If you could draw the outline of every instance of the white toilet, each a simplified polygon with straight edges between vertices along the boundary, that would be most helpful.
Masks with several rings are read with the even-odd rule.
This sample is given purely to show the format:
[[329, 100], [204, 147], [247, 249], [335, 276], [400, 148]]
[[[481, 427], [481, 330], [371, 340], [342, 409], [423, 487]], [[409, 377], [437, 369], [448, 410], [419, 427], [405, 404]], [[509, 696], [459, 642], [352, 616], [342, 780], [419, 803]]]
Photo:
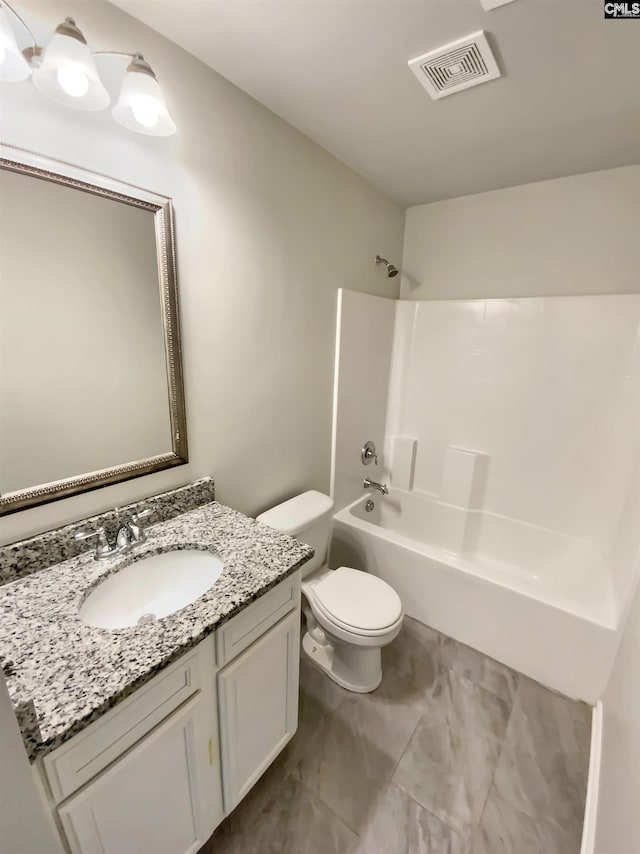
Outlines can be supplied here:
[[293, 536], [316, 549], [314, 557], [302, 567], [303, 610], [307, 627], [302, 643], [304, 653], [336, 682], [348, 690], [364, 693], [376, 690], [382, 679], [381, 648], [391, 642], [401, 630], [404, 614], [400, 598], [390, 585], [369, 573], [347, 567], [331, 570], [325, 564], [331, 530], [333, 500], [318, 491], [307, 491], [269, 510], [257, 517], [260, 522], [286, 534]]

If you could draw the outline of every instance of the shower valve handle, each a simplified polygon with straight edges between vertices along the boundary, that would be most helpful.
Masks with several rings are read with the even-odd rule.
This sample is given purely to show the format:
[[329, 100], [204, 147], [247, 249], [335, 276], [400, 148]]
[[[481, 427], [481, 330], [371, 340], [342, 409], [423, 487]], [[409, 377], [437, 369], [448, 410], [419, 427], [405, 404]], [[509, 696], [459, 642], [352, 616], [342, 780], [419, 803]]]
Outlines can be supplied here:
[[369, 440], [365, 444], [362, 449], [361, 454], [361, 461], [363, 465], [369, 465], [372, 460], [378, 465], [378, 455], [373, 441]]

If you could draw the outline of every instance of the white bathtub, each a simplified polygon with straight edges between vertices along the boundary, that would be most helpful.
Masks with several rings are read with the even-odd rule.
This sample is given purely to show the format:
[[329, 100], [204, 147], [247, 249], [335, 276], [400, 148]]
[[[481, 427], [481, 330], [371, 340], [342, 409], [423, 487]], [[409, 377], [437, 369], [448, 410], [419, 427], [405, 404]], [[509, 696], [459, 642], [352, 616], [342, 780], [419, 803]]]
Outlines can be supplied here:
[[335, 515], [329, 565], [348, 565], [367, 570], [389, 582], [401, 596], [407, 614], [467, 644], [566, 695], [595, 703], [605, 686], [617, 645], [617, 622], [608, 557], [596, 551], [588, 542], [490, 513], [465, 511], [418, 493], [393, 490], [389, 496], [373, 496], [374, 510], [366, 512], [367, 494]]

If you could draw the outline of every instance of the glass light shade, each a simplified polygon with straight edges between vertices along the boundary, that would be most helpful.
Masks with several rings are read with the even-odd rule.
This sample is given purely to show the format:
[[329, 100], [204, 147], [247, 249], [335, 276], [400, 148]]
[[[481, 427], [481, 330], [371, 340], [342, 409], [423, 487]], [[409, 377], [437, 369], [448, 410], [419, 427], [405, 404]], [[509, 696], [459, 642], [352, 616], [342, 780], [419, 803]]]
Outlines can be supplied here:
[[33, 72], [33, 83], [40, 92], [61, 104], [80, 110], [95, 111], [104, 109], [110, 104], [110, 97], [99, 77], [92, 54], [87, 45], [74, 37], [57, 33], [45, 49], [40, 67]]
[[18, 47], [10, 21], [4, 9], [0, 5], [0, 81], [17, 82], [28, 78], [31, 72], [30, 67]]
[[112, 115], [115, 121], [128, 129], [144, 134], [156, 136], [169, 136], [175, 134], [176, 126], [168, 111], [162, 90], [155, 77], [147, 73], [134, 70], [128, 70], [125, 76], [118, 101], [112, 111]]

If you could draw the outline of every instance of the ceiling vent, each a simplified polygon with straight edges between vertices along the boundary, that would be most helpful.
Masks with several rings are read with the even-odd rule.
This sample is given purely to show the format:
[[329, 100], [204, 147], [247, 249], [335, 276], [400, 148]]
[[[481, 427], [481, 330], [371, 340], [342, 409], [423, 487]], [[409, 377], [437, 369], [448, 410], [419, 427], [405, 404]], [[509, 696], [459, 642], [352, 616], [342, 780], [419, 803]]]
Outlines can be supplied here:
[[500, 72], [484, 32], [479, 31], [410, 60], [408, 65], [431, 97], [435, 100], [494, 79], [500, 77]]

